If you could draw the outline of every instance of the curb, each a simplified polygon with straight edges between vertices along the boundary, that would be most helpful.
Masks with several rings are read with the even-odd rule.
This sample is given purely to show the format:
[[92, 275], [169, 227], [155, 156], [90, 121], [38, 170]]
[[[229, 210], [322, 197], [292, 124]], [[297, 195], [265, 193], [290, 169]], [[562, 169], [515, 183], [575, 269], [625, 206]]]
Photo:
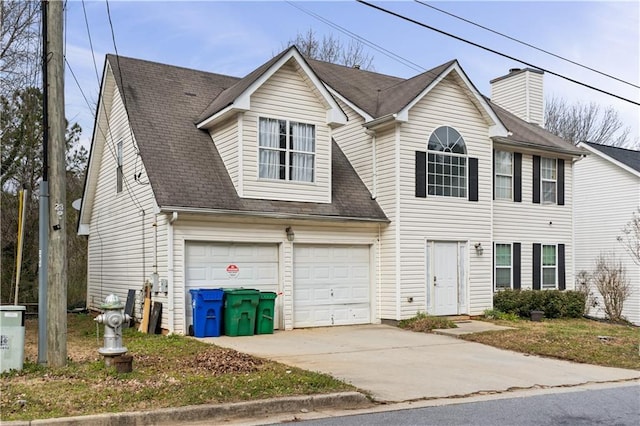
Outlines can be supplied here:
[[374, 405], [364, 394], [357, 392], [344, 392], [338, 393], [288, 397], [235, 403], [199, 405], [171, 408], [166, 408], [150, 411], [115, 413], [107, 413], [94, 415], [34, 420], [30, 421], [18, 421], [0, 422], [2, 425], [11, 426], [62, 425], [73, 425], [112, 426], [174, 424], [182, 422], [190, 422], [203, 421], [220, 422], [231, 419], [264, 416], [262, 415], [289, 413], [305, 410], [313, 411], [319, 409], [333, 408], [340, 409], [349, 409], [362, 408]]

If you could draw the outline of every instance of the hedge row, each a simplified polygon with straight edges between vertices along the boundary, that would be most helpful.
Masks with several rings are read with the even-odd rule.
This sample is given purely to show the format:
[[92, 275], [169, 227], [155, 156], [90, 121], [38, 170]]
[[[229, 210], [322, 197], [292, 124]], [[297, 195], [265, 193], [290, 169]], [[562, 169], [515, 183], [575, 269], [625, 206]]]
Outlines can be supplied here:
[[529, 318], [531, 311], [535, 310], [544, 311], [545, 318], [577, 318], [582, 317], [585, 310], [586, 297], [582, 292], [567, 290], [568, 291], [550, 290], [502, 290], [494, 294], [494, 309], [507, 313], [513, 313], [524, 318]]

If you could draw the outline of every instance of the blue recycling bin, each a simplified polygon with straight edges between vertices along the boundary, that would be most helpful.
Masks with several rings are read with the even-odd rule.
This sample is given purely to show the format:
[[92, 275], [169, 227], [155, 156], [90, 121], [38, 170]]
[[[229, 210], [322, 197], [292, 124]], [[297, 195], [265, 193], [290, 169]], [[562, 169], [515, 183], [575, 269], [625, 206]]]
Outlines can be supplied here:
[[224, 293], [222, 289], [189, 289], [192, 300], [193, 324], [193, 335], [196, 337], [217, 337], [221, 335], [221, 330], [222, 318], [221, 313]]

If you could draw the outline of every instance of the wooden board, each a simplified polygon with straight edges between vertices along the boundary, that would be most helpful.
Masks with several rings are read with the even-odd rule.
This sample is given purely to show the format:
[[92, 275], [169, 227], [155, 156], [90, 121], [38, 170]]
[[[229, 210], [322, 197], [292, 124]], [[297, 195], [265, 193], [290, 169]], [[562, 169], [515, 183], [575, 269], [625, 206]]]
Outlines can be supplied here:
[[126, 328], [131, 327], [133, 323], [136, 291], [131, 288], [128, 292], [125, 308], [125, 314], [128, 314], [132, 319], [129, 321], [123, 323], [123, 327]]
[[153, 302], [148, 330], [150, 334], [161, 334], [161, 329], [160, 325], [161, 321], [162, 303], [160, 302]]
[[139, 327], [139, 331], [143, 333], [148, 333], [149, 320], [150, 316], [151, 300], [151, 289], [149, 285], [145, 285], [145, 295], [143, 308], [142, 319]]

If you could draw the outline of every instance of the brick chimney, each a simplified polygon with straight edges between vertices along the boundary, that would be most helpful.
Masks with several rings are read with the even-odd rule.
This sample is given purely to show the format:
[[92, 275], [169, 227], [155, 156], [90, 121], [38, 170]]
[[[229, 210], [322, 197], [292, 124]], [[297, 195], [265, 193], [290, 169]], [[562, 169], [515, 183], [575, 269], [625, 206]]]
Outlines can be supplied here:
[[543, 126], [544, 122], [543, 71], [530, 68], [518, 69], [520, 68], [512, 68], [507, 75], [491, 80], [491, 101], [524, 120], [530, 123]]

